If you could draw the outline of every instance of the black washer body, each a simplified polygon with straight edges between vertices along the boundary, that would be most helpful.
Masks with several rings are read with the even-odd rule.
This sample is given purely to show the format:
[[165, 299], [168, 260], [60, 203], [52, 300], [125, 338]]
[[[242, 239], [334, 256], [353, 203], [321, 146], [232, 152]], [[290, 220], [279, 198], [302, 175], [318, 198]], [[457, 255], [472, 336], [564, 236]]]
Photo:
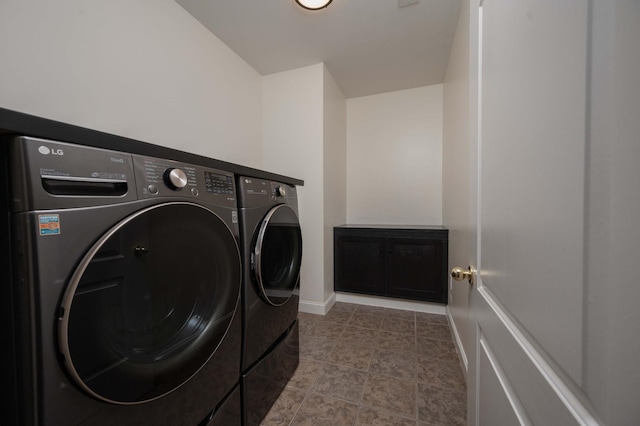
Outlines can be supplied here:
[[299, 361], [298, 318], [300, 269], [302, 258], [302, 238], [298, 215], [298, 204], [296, 187], [278, 182], [242, 176], [238, 180], [238, 190], [241, 231], [241, 244], [243, 263], [243, 282], [242, 295], [243, 317], [242, 373], [243, 423], [247, 425], [259, 424], [294, 372]]
[[18, 136], [8, 144], [9, 174], [12, 282], [3, 289], [2, 297], [9, 300], [12, 322], [9, 332], [14, 349], [11, 359], [15, 370], [10, 385], [14, 394], [12, 408], [4, 417], [13, 424], [62, 425], [157, 425], [240, 424], [239, 359], [241, 344], [241, 319], [239, 303], [242, 270], [238, 242], [237, 203], [232, 173], [169, 160]]

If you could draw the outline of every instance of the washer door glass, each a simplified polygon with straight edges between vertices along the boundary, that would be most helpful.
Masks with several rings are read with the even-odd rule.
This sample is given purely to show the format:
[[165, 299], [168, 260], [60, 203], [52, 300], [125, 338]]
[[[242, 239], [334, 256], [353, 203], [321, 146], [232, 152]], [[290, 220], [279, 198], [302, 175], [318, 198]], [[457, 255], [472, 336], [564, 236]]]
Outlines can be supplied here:
[[210, 358], [226, 335], [237, 306], [241, 283], [241, 263], [236, 239], [222, 219], [210, 210], [192, 203], [165, 203], [141, 210], [117, 224], [95, 243], [78, 267], [69, 284], [62, 303], [59, 342], [67, 370], [80, 387], [97, 399], [118, 404], [135, 404], [155, 399], [170, 392], [189, 380]]
[[302, 239], [300, 225], [295, 211], [286, 205], [282, 204], [275, 207], [266, 215], [261, 224], [254, 247], [254, 261], [253, 270], [262, 298], [273, 306], [283, 305], [292, 295], [298, 284], [302, 254]]

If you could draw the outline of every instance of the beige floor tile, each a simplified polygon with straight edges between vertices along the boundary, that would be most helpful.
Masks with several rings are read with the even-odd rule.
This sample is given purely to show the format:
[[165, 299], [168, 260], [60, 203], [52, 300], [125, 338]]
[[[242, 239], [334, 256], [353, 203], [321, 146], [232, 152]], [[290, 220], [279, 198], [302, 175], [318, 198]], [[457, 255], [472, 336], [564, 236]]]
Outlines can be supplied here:
[[300, 363], [297, 370], [263, 422], [262, 425], [365, 426], [425, 426], [462, 425], [466, 423], [466, 384], [446, 316], [337, 302], [326, 316], [300, 313]]
[[430, 386], [423, 384], [418, 384], [418, 419], [421, 421], [441, 425], [461, 426], [466, 425], [466, 396], [464, 392]]
[[390, 412], [384, 410], [367, 407], [361, 407], [358, 412], [358, 415], [356, 421], [355, 426], [416, 426], [416, 421], [406, 418], [404, 418]]
[[385, 316], [387, 312], [391, 311], [391, 309], [389, 308], [375, 306], [361, 305], [357, 305], [356, 313], [360, 314], [384, 316]]
[[280, 426], [289, 425], [302, 403], [306, 395], [306, 393], [300, 390], [289, 388], [285, 388], [282, 392], [261, 424], [267, 426]]
[[425, 337], [433, 339], [449, 341], [453, 340], [450, 328], [448, 325], [442, 325], [433, 323], [425, 322], [418, 322], [416, 325], [416, 331], [418, 336]]
[[379, 329], [384, 318], [381, 316], [373, 315], [366, 313], [361, 313], [356, 311], [350, 319], [348, 324], [349, 326], [375, 329]]
[[293, 420], [291, 426], [345, 426], [354, 424], [357, 413], [358, 406], [356, 404], [312, 393], [309, 393], [305, 399]]
[[448, 325], [447, 315], [434, 314], [430, 313], [416, 312], [416, 322], [424, 322], [433, 323], [441, 325]]
[[388, 350], [377, 350], [374, 354], [371, 361], [369, 369], [370, 373], [376, 373], [388, 375], [397, 378], [411, 380], [416, 380], [417, 368], [417, 357], [415, 352], [411, 352]]
[[343, 324], [331, 322], [323, 322], [317, 321], [306, 330], [305, 331], [307, 335], [312, 336], [323, 337], [337, 340], [343, 332], [345, 325]]
[[372, 329], [357, 327], [353, 327], [347, 326], [338, 340], [339, 343], [349, 345], [376, 348], [378, 336], [380, 332], [376, 329]]
[[333, 349], [327, 358], [328, 362], [330, 363], [361, 370], [368, 370], [371, 359], [375, 349], [361, 346], [355, 346], [338, 343]]
[[427, 338], [419, 336], [416, 340], [417, 348], [417, 353], [420, 355], [426, 355], [434, 358], [447, 360], [450, 359], [459, 359], [456, 350], [452, 341], [445, 341]]
[[466, 392], [466, 384], [461, 365], [457, 359], [452, 359], [444, 360], [422, 355], [418, 355], [417, 370], [417, 379], [419, 383]]
[[381, 330], [377, 337], [376, 348], [381, 349], [390, 349], [395, 350], [416, 352], [416, 340], [415, 335], [400, 334], [382, 331]]
[[315, 382], [311, 390], [316, 393], [356, 403], [360, 402], [367, 377], [367, 373], [363, 371], [345, 367], [337, 366], [332, 366], [332, 368], [327, 368], [318, 378]]
[[350, 303], [340, 302], [336, 302], [332, 307], [330, 311], [338, 310], [342, 311], [355, 312], [360, 305]]
[[416, 324], [414, 320], [406, 320], [394, 318], [384, 318], [380, 328], [381, 330], [400, 334], [406, 334], [415, 336], [416, 332]]
[[324, 337], [312, 336], [304, 334], [300, 334], [300, 346], [299, 351], [301, 359], [308, 358], [314, 359], [322, 361], [326, 361], [336, 343], [336, 340]]
[[332, 310], [325, 316], [325, 321], [339, 323], [343, 325], [348, 323], [352, 316], [353, 312], [345, 310]]
[[287, 386], [293, 387], [304, 391], [308, 391], [321, 373], [323, 372], [326, 366], [326, 363], [309, 359], [301, 358], [299, 364], [294, 374], [287, 384]]
[[365, 387], [362, 401], [362, 405], [392, 411], [404, 416], [414, 417], [416, 408], [416, 381], [400, 379], [380, 374], [370, 373]]

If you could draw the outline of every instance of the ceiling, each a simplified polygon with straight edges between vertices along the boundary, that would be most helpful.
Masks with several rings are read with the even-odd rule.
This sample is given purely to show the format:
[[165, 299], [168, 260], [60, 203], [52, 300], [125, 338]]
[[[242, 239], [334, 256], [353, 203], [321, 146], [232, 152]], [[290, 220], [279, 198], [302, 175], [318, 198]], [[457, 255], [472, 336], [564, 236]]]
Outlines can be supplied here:
[[175, 0], [229, 47], [262, 75], [290, 70], [323, 62], [346, 97], [351, 98], [442, 83], [456, 26], [460, 0], [418, 0], [417, 4], [399, 7], [400, 3], [410, 3], [417, 0], [334, 0], [325, 10], [309, 11], [297, 6], [294, 0]]

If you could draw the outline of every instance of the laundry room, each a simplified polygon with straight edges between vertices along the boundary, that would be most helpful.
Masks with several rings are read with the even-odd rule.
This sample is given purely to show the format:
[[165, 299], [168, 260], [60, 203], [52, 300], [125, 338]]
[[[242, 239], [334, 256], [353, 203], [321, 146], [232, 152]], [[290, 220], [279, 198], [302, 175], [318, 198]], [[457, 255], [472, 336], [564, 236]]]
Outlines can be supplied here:
[[[627, 138], [617, 147], [600, 141], [617, 126], [631, 134], [638, 125], [604, 113], [588, 100], [593, 93], [624, 110], [635, 110], [638, 98], [617, 98], [623, 91], [598, 82], [625, 81], [636, 92], [631, 70], [640, 70], [633, 57], [609, 47], [619, 41], [598, 37], [610, 30], [626, 41], [640, 35], [629, 22], [640, 14], [635, 6], [579, 6], [575, 13], [556, 5], [546, 5], [571, 22], [571, 35], [540, 6], [528, 4], [503, 14], [488, 8], [483, 22], [482, 2], [463, 0], [333, 0], [314, 11], [294, 0], [263, 2], [172, 0], [55, 1], [10, 0], [0, 3], [0, 137], [3, 145], [3, 280], [12, 283], [2, 307], [4, 323], [18, 324], [9, 335], [15, 350], [1, 358], [16, 371], [2, 371], [3, 397], [16, 407], [5, 418], [20, 425], [107, 424], [227, 425], [236, 424], [492, 424], [477, 391], [484, 384], [504, 394], [492, 409], [526, 425], [536, 419], [578, 418], [577, 424], [620, 424], [639, 413], [624, 395], [635, 386], [637, 375], [624, 375], [631, 363], [624, 357], [638, 348], [623, 332], [599, 333], [602, 317], [611, 331], [640, 318], [630, 306], [619, 310], [604, 292], [568, 273], [556, 279], [575, 284], [563, 293], [551, 278], [563, 260], [590, 277], [625, 277], [634, 236], [595, 226], [611, 217], [600, 207], [613, 200], [631, 204], [626, 183], [605, 197], [604, 185], [625, 177], [626, 162], [609, 175], [591, 164], [637, 157]], [[516, 292], [495, 283], [495, 293], [481, 291], [479, 227], [492, 225], [505, 233], [486, 233], [486, 265], [514, 269], [485, 278], [525, 277]], [[547, 267], [527, 267], [528, 252], [544, 253], [542, 236], [529, 228], [507, 235], [520, 224], [507, 213], [524, 216], [541, 228], [552, 222], [554, 255], [533, 257]], [[154, 340], [137, 329], [162, 323], [161, 308], [147, 304], [148, 287], [163, 292], [165, 313], [182, 312], [182, 318]], [[126, 274], [141, 274], [152, 262], [159, 267], [136, 293], [114, 293]], [[487, 222], [479, 222], [480, 165], [504, 172], [487, 174]], [[479, 34], [486, 34], [485, 45], [515, 55], [482, 64]], [[122, 325], [108, 302], [136, 296], [120, 313], [140, 322]], [[476, 318], [476, 309], [490, 310], [506, 325], [498, 330]], [[596, 236], [621, 257], [602, 266], [588, 257], [605, 253]], [[251, 37], [298, 49], [292, 56], [248, 42]], [[563, 151], [544, 130], [583, 142]], [[522, 27], [519, 40], [532, 46], [527, 52], [500, 41]], [[583, 64], [596, 59], [625, 62], [615, 70]], [[491, 103], [480, 114], [482, 69]], [[535, 211], [538, 206], [561, 201], [567, 213]], [[225, 283], [220, 294], [191, 265]], [[484, 164], [478, 146], [481, 134], [504, 144], [487, 144]], [[102, 274], [108, 263], [127, 265], [121, 275]], [[523, 202], [499, 194], [520, 194], [517, 180], [531, 197]], [[577, 176], [565, 186], [551, 184], [552, 177]], [[510, 151], [511, 135], [531, 135]], [[356, 45], [332, 38], [335, 27], [346, 41], [351, 30]], [[93, 312], [108, 313], [93, 322], [77, 320]], [[513, 13], [521, 26], [498, 25]], [[519, 179], [516, 163], [537, 179]], [[134, 344], [143, 349], [113, 355], [119, 348]], [[534, 99], [528, 106], [515, 95], [522, 90]], [[616, 286], [627, 301], [639, 292]], [[535, 130], [519, 117], [539, 116]], [[171, 286], [189, 276], [185, 293]], [[498, 71], [514, 66], [521, 79]], [[209, 265], [206, 253], [225, 253]], [[528, 300], [547, 307], [545, 312], [534, 311]], [[194, 252], [166, 249], [173, 242]], [[260, 24], [270, 17], [283, 29]], [[556, 49], [547, 58], [542, 41]], [[618, 219], [629, 227], [633, 221], [622, 213]], [[487, 47], [484, 58], [502, 57]], [[328, 38], [333, 56], [318, 40]], [[545, 24], [528, 31], [540, 15]], [[536, 246], [517, 243], [516, 233]], [[540, 57], [558, 66], [538, 66]], [[483, 33], [479, 21], [496, 30]], [[542, 394], [549, 409], [537, 407]], [[370, 32], [356, 36], [358, 24]]]
[[[312, 305], [325, 303], [332, 291], [332, 242], [331, 227], [349, 222], [442, 225], [442, 78], [430, 85], [346, 99], [327, 68], [320, 63], [263, 77], [175, 2], [88, 4], [69, 1], [53, 4], [10, 2], [3, 6], [2, 50], [13, 57], [2, 73], [2, 107], [66, 123], [299, 178], [306, 182], [300, 196], [306, 246], [302, 298]], [[27, 23], [39, 23], [24, 37], [11, 37]], [[454, 24], [459, 6], [450, 6], [449, 18]], [[453, 32], [442, 38], [450, 46]]]
[[[399, 89], [368, 89], [359, 96], [346, 97], [325, 64], [319, 62], [287, 71], [262, 76], [176, 2], [88, 3], [70, 1], [51, 4], [16, 2], [3, 5], [1, 50], [14, 59], [2, 70], [2, 108], [77, 126], [292, 177], [305, 182], [297, 189], [303, 245], [299, 301], [300, 312], [326, 314], [336, 301], [333, 284], [333, 227], [349, 223], [366, 223], [406, 225], [442, 225], [442, 114], [443, 90], [442, 79], [415, 87], [404, 86]], [[444, 314], [444, 305], [369, 297], [345, 293], [351, 302], [407, 307]], [[459, 5], [447, 7], [449, 31], [443, 38], [446, 50], [450, 46]], [[27, 23], [38, 23], [25, 37], [11, 37]], [[315, 19], [311, 13], [300, 12], [287, 3], [301, 19]], [[440, 75], [447, 62], [441, 61]]]

